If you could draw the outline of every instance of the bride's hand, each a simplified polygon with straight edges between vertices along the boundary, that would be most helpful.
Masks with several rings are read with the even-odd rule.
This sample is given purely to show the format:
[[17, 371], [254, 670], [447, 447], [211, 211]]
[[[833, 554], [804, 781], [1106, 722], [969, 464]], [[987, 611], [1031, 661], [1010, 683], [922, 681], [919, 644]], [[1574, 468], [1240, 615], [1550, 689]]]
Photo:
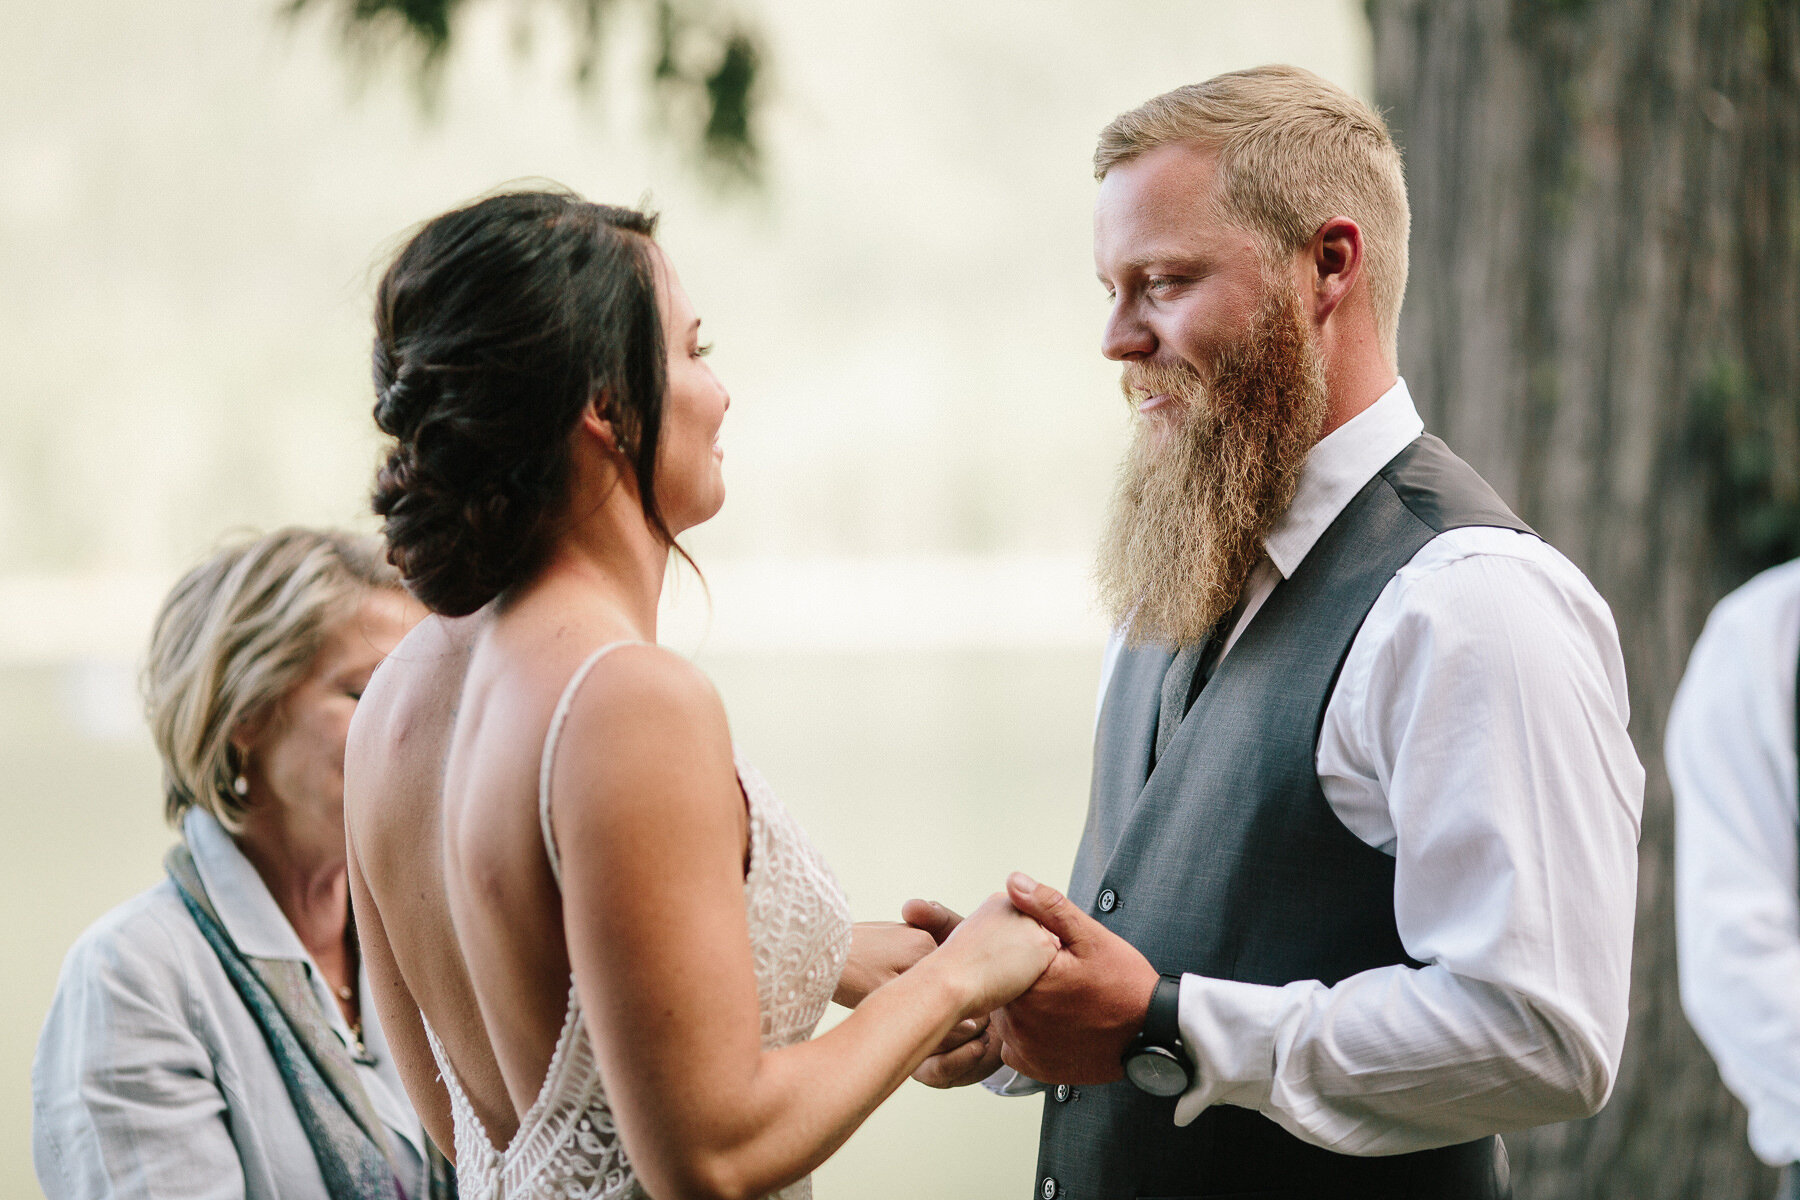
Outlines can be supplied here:
[[908, 970], [935, 949], [935, 941], [928, 932], [902, 922], [859, 922], [852, 927], [849, 955], [833, 998], [835, 1002], [853, 1009], [870, 993]]
[[1051, 963], [1061, 943], [1036, 921], [1018, 911], [1004, 891], [994, 895], [957, 924], [934, 954], [952, 972], [964, 995], [963, 1017], [984, 1015], [1007, 1004], [1029, 988]]

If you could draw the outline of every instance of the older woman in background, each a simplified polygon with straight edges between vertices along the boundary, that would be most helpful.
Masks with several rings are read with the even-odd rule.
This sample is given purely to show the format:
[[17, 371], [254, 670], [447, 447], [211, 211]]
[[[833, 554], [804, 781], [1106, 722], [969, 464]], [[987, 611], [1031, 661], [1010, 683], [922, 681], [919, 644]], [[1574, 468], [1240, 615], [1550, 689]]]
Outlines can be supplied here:
[[401, 1085], [368, 993], [349, 907], [343, 815], [343, 755], [350, 717], [373, 669], [421, 615], [373, 542], [339, 533], [286, 529], [221, 550], [178, 582], [157, 618], [144, 679], [149, 720], [163, 764], [167, 818], [182, 837], [165, 858], [168, 879], [108, 913], [82, 935], [67, 957], [33, 1065], [34, 1163], [48, 1198], [424, 1199], [455, 1194], [448, 1167], [427, 1139]]

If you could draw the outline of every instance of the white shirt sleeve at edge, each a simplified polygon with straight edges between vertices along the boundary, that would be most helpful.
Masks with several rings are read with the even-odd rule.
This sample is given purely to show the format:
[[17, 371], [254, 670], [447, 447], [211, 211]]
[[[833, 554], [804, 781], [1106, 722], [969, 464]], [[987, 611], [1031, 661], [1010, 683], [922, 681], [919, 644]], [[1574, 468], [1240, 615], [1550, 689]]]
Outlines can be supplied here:
[[1376, 968], [1327, 987], [1314, 980], [1269, 987], [1189, 975], [1182, 982], [1180, 1024], [1198, 1079], [1175, 1107], [1178, 1125], [1220, 1102], [1259, 1110], [1305, 1141], [1345, 1153], [1373, 1155], [1413, 1151], [1591, 1113], [1606, 1100], [1616, 1073], [1626, 1022], [1643, 774], [1626, 732], [1627, 700], [1617, 633], [1605, 604], [1577, 569], [1538, 539], [1504, 530], [1463, 528], [1435, 538], [1384, 590], [1356, 638], [1328, 707], [1319, 748], [1319, 775], [1331, 807], [1359, 837], [1396, 858], [1395, 912], [1403, 945], [1425, 967]]
[[1665, 753], [1676, 805], [1676, 904], [1680, 986], [1684, 1009], [1731, 1090], [1748, 1106], [1751, 1149], [1772, 1166], [1800, 1160], [1800, 870], [1796, 864], [1795, 659], [1800, 647], [1800, 579], [1771, 573], [1720, 604], [1695, 647], [1670, 713]]

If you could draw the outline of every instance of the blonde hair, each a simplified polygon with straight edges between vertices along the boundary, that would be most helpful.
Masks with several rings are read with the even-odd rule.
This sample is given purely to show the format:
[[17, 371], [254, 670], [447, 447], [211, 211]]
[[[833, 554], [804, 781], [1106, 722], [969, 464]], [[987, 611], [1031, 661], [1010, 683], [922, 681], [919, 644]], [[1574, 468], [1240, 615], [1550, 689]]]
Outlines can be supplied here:
[[1349, 93], [1306, 70], [1286, 65], [1270, 65], [1221, 75], [1165, 93], [1114, 119], [1101, 133], [1094, 157], [1096, 177], [1103, 179], [1111, 168], [1168, 143], [1191, 142], [1217, 149], [1220, 212], [1265, 238], [1272, 252], [1289, 255], [1304, 246], [1331, 216], [1354, 219], [1363, 234], [1366, 276], [1379, 333], [1390, 358], [1396, 356], [1399, 314], [1407, 280], [1410, 215], [1400, 154], [1380, 116]]
[[243, 766], [230, 738], [243, 724], [262, 715], [305, 676], [332, 624], [351, 613], [372, 588], [401, 588], [398, 574], [386, 561], [378, 540], [336, 531], [292, 527], [228, 544], [183, 576], [165, 600], [156, 618], [142, 681], [148, 720], [163, 766], [166, 819], [176, 826], [191, 807], [199, 806], [234, 831], [240, 828], [246, 801], [233, 788]]

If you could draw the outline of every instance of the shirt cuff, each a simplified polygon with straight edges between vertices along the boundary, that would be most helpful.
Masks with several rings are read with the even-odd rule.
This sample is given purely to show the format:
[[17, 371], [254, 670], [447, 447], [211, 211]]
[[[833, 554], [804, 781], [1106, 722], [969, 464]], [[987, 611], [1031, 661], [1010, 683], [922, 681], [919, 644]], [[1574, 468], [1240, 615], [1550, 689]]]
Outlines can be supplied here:
[[1208, 1107], [1221, 1103], [1262, 1111], [1271, 1097], [1277, 1027], [1294, 1002], [1287, 989], [1186, 974], [1180, 984], [1178, 1023], [1184, 1047], [1195, 1068], [1195, 1083], [1176, 1100], [1174, 1120], [1177, 1126], [1186, 1126]]
[[1011, 1097], [1026, 1096], [1040, 1093], [1046, 1090], [1046, 1084], [1023, 1075], [1009, 1067], [1002, 1067], [982, 1081], [982, 1086], [996, 1095]]

